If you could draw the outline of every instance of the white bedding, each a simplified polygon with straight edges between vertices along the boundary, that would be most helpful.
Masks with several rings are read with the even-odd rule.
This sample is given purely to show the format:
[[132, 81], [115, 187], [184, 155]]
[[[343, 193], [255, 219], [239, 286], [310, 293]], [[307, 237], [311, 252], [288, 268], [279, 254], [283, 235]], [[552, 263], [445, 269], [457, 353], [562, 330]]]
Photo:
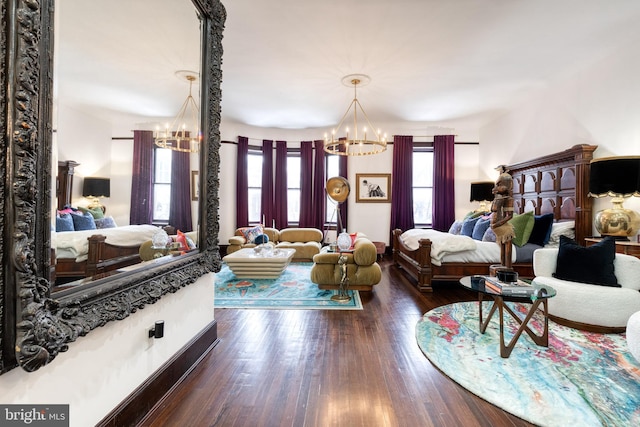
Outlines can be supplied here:
[[158, 227], [151, 225], [129, 225], [119, 227], [102, 229], [64, 232], [52, 232], [52, 244], [56, 249], [56, 258], [74, 258], [77, 262], [81, 262], [87, 259], [88, 251], [88, 238], [94, 235], [105, 235], [107, 244], [122, 246], [138, 246], [145, 242], [150, 240], [154, 233], [158, 231]]
[[[403, 243], [412, 250], [416, 250], [419, 246], [419, 239], [430, 239], [432, 243], [431, 252], [432, 264], [439, 266], [444, 262], [469, 262], [500, 263], [500, 246], [494, 242], [486, 242], [475, 240], [467, 236], [451, 234], [430, 229], [412, 229], [404, 232], [400, 237]], [[515, 246], [512, 247], [512, 262], [516, 261], [516, 251]]]

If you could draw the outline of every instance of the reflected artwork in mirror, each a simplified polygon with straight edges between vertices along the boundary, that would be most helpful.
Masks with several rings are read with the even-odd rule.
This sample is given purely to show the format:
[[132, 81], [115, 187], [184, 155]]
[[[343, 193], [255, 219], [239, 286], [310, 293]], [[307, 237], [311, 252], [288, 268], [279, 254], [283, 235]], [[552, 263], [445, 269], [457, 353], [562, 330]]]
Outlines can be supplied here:
[[[221, 264], [218, 243], [218, 213], [220, 121], [222, 37], [226, 13], [222, 4], [216, 0], [193, 0], [189, 5], [196, 16], [195, 25], [199, 25], [199, 87], [201, 144], [195, 167], [192, 159], [187, 168], [198, 170], [199, 197], [194, 206], [194, 236], [198, 243], [198, 248], [178, 256], [166, 256], [128, 268], [118, 269], [116, 274], [106, 274], [57, 292], [52, 292], [53, 284], [50, 279], [55, 263], [52, 239], [59, 199], [56, 164], [67, 162], [82, 164], [70, 153], [62, 153], [56, 149], [64, 144], [60, 139], [69, 129], [56, 132], [57, 119], [63, 116], [54, 104], [60, 82], [56, 81], [54, 62], [54, 19], [57, 3], [53, 0], [29, 1], [9, 0], [3, 2], [0, 10], [3, 31], [0, 62], [1, 122], [3, 142], [0, 154], [6, 184], [0, 189], [2, 241], [0, 248], [3, 264], [1, 274], [0, 341], [1, 347], [0, 374], [18, 366], [28, 371], [35, 371], [53, 360], [59, 352], [69, 350], [71, 342], [108, 322], [122, 319], [156, 301], [168, 292], [176, 292], [205, 274], [219, 271]], [[115, 203], [107, 206], [108, 212], [127, 216], [126, 209]], [[115, 173], [110, 179], [110, 198], [117, 194], [118, 178]], [[117, 7], [118, 0], [86, 3]], [[115, 69], [127, 63], [124, 57], [110, 65]], [[115, 24], [110, 28], [125, 32], [129, 26]], [[127, 95], [113, 86], [110, 92], [122, 97]], [[92, 169], [83, 176], [98, 176], [99, 169]], [[158, 8], [175, 2], [159, 1], [153, 5]], [[81, 197], [81, 183], [76, 183], [77, 196]], [[138, 101], [132, 96], [131, 105]], [[61, 14], [65, 6], [61, 1]]]

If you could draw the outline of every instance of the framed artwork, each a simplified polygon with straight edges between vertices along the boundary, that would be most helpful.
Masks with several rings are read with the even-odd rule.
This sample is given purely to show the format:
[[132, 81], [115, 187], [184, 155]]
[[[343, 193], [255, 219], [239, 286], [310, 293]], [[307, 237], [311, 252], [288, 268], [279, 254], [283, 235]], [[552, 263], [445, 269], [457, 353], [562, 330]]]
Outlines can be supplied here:
[[373, 173], [369, 174], [356, 174], [356, 202], [373, 203], [389, 203], [391, 199], [391, 174], [380, 174]]
[[198, 201], [199, 199], [199, 171], [195, 170], [191, 171], [191, 195], [192, 201]]

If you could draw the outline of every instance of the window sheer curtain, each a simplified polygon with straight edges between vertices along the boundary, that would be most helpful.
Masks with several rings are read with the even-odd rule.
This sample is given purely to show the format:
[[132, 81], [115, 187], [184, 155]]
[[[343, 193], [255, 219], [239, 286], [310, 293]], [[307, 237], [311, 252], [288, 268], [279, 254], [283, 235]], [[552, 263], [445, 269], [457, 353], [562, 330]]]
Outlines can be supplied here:
[[451, 225], [455, 220], [455, 170], [454, 165], [455, 135], [440, 135], [434, 137], [434, 181], [432, 213], [433, 217], [432, 224], [433, 229], [440, 231], [447, 231]]
[[273, 140], [263, 140], [262, 151], [262, 177], [261, 200], [261, 209], [263, 226], [270, 227], [273, 225], [274, 220], [273, 173]]
[[414, 228], [413, 201], [413, 136], [394, 136], [393, 148], [391, 196], [391, 222], [390, 227], [391, 231], [398, 228], [404, 231]]
[[237, 162], [236, 171], [236, 228], [247, 226], [249, 225], [248, 214], [248, 176], [247, 172], [248, 164], [248, 138], [240, 136], [238, 138]]
[[151, 224], [153, 219], [152, 196], [152, 174], [154, 169], [153, 162], [153, 155], [154, 145], [153, 132], [144, 130], [134, 130], [133, 164], [132, 173], [132, 183], [130, 209], [130, 224], [134, 225], [139, 224]]
[[275, 225], [277, 229], [282, 229], [288, 227], [288, 198], [287, 175], [287, 145], [286, 141], [276, 141], [276, 155], [275, 178], [275, 185], [274, 198], [275, 202], [274, 213]]
[[184, 232], [193, 231], [192, 220], [190, 174], [190, 153], [174, 151], [172, 153], [171, 176], [171, 190], [170, 207], [169, 224], [179, 230]]
[[313, 143], [310, 141], [302, 141], [300, 146], [301, 158], [301, 189], [300, 212], [299, 227], [314, 227], [313, 200]]

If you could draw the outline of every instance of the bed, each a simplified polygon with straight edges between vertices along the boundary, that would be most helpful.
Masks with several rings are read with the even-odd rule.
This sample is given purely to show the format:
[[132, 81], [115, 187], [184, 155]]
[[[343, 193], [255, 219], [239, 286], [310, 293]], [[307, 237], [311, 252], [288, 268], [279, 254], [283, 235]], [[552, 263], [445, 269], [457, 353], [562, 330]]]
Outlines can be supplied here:
[[[52, 280], [67, 281], [87, 277], [91, 277], [142, 262], [138, 252], [141, 244], [151, 239], [152, 234], [159, 229], [151, 225], [134, 225], [100, 229], [77, 231], [52, 232], [53, 263], [55, 262], [55, 277], [52, 273]], [[56, 190], [58, 213], [70, 205], [74, 181], [74, 169], [80, 164], [70, 160], [58, 162], [58, 170]]]
[[[514, 181], [514, 211], [518, 214], [529, 212], [539, 215], [552, 213], [555, 224], [570, 224], [574, 227], [572, 231], [577, 242], [584, 244], [584, 239], [591, 235], [592, 222], [591, 199], [587, 196], [590, 170], [590, 161], [597, 146], [591, 145], [577, 145], [566, 150], [508, 166]], [[431, 293], [433, 281], [457, 281], [463, 276], [477, 274], [488, 274], [490, 265], [497, 263], [493, 261], [469, 261], [459, 254], [454, 257], [443, 256], [437, 247], [439, 238], [434, 236], [417, 238], [417, 244], [411, 246], [402, 241], [403, 230], [392, 230], [393, 263], [400, 268], [417, 283], [418, 290]], [[524, 278], [533, 277], [532, 261], [514, 262], [512, 267]], [[448, 244], [447, 237], [443, 237], [444, 242]]]
[[132, 225], [98, 230], [92, 230], [57, 232], [52, 233], [52, 244], [55, 249], [55, 269], [56, 279], [69, 278], [90, 277], [142, 262], [139, 253], [140, 245], [150, 240], [158, 228], [151, 225]]

